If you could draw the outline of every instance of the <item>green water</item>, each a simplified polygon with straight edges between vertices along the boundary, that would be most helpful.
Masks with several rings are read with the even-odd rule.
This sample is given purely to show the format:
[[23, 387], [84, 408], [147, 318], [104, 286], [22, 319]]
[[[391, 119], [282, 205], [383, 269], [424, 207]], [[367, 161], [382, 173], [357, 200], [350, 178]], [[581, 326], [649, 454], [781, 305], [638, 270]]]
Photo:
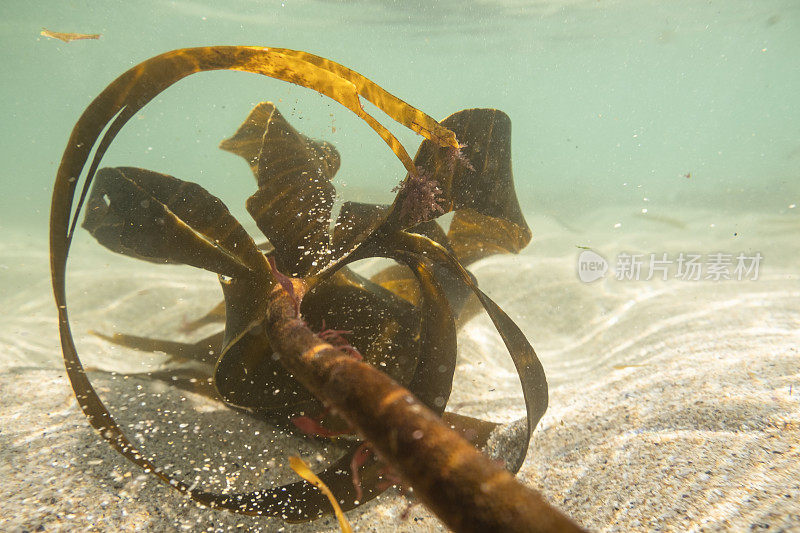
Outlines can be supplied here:
[[[114, 78], [138, 62], [170, 49], [213, 44], [241, 44], [285, 47], [310, 51], [348, 65], [437, 119], [467, 107], [496, 107], [508, 113], [513, 121], [513, 158], [518, 192], [525, 211], [563, 217], [598, 206], [657, 206], [667, 213], [673, 205], [700, 205], [722, 210], [758, 209], [785, 215], [799, 201], [800, 125], [800, 4], [792, 1], [616, 1], [326, 2], [233, 1], [225, 9], [212, 2], [3, 2], [0, 8], [0, 40], [4, 52], [2, 174], [2, 227], [21, 226], [43, 233], [53, 178], [70, 130], [85, 106]], [[257, 101], [272, 100], [302, 132], [336, 143], [344, 161], [336, 182], [345, 198], [387, 202], [404, 169], [373, 132], [345, 109], [311, 91], [248, 73], [218, 72], [192, 76], [168, 90], [127, 125], [104, 160], [104, 164], [142, 166], [201, 183], [223, 199], [235, 213], [243, 213], [243, 201], [254, 189], [244, 162], [215, 148], [220, 140], [230, 135]], [[103, 34], [100, 39], [65, 43], [38, 35], [43, 27], [53, 31]], [[395, 129], [412, 154], [420, 138]]]

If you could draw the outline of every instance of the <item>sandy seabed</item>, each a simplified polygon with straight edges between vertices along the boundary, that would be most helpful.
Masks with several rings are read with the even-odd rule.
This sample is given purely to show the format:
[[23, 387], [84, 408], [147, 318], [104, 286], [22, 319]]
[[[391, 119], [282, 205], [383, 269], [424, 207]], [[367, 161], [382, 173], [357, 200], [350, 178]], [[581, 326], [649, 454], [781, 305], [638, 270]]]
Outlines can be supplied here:
[[[536, 431], [519, 478], [586, 527], [598, 531], [717, 530], [800, 531], [800, 286], [797, 263], [798, 213], [718, 215], [697, 210], [649, 217], [607, 208], [564, 223], [546, 215], [528, 218], [535, 235], [532, 245], [520, 256], [488, 258], [472, 267], [482, 287], [516, 320], [540, 354], [550, 382], [550, 407]], [[288, 525], [275, 519], [244, 517], [200, 507], [131, 466], [92, 431], [76, 404], [63, 369], [47, 270], [46, 240], [5, 228], [2, 242], [0, 359], [0, 531], [221, 531], [234, 530], [337, 531], [337, 525], [330, 517], [305, 525]], [[105, 371], [91, 374], [97, 388], [134, 439], [166, 463], [172, 460], [220, 487], [292, 478], [284, 457], [298, 450], [314, 464], [322, 463], [315, 450], [199, 395], [189, 394], [144, 377], [122, 375], [162, 369], [166, 358], [111, 346], [88, 333], [89, 329], [171, 338], [182, 321], [206, 311], [220, 295], [212, 275], [177, 267], [159, 267], [113, 256], [87, 241], [76, 242], [69, 281], [73, 328], [85, 364]], [[459, 412], [509, 423], [524, 414], [513, 367], [487, 317], [478, 315], [459, 332], [460, 359], [450, 405]], [[763, 255], [758, 280], [616, 280], [612, 269], [619, 254], [754, 253]], [[348, 515], [356, 531], [441, 531], [446, 529], [421, 506], [414, 506], [406, 520], [400, 520], [407, 500], [392, 491]], [[575, 272], [580, 246], [588, 246], [610, 261], [612, 271], [596, 283], [582, 283]], [[218, 469], [234, 459], [264, 467], [242, 475]], [[159, 440], [159, 426], [175, 423], [181, 441]], [[214, 330], [213, 326], [182, 340], [198, 339]]]

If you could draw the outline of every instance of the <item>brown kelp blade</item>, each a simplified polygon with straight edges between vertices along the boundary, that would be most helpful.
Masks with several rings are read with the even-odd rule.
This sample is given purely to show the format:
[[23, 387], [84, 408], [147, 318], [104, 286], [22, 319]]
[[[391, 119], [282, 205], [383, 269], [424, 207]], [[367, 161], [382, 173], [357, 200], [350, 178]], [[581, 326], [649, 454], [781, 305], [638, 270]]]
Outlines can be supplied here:
[[[348, 70], [335, 74], [336, 64], [326, 60], [323, 67], [315, 66], [316, 56], [294, 57], [290, 50], [282, 52], [267, 48], [230, 46], [182, 49], [157, 56], [134, 67], [112, 82], [86, 109], [74, 127], [57, 172], [52, 198], [50, 224], [51, 271], [54, 294], [59, 315], [59, 328], [66, 369], [80, 406], [93, 426], [123, 456], [199, 502], [245, 512], [281, 515], [294, 495], [291, 490], [281, 492], [271, 513], [249, 496], [232, 501], [230, 496], [215, 495], [199, 491], [166, 474], [142, 455], [116, 423], [87, 378], [79, 359], [69, 325], [66, 295], [66, 266], [69, 249], [80, 212], [102, 158], [116, 135], [135, 114], [158, 94], [180, 79], [197, 72], [225, 69], [251, 72], [269, 76], [314, 89], [342, 104], [368, 123], [386, 142], [410, 172], [415, 171], [413, 163], [398, 141], [381, 125], [361, 108], [358, 96], [360, 86], [364, 87], [364, 78]], [[442, 134], [447, 132], [436, 121], [396, 99], [392, 100], [386, 92], [373, 84], [367, 87], [371, 101], [394, 118], [442, 144], [446, 137], [436, 133], [437, 126]], [[94, 156], [82, 185], [80, 178], [93, 149]], [[74, 194], [80, 185], [81, 192], [76, 205]], [[347, 81], [348, 74], [354, 81]]]
[[[451, 392], [457, 354], [457, 346], [453, 303], [459, 304], [458, 294], [446, 290], [453, 285], [449, 282], [449, 272], [439, 272], [437, 266], [412, 254], [398, 253], [392, 257], [401, 263], [383, 270], [403, 276], [409, 275], [411, 279], [402, 284], [393, 283], [395, 279], [389, 279], [383, 287], [420, 308], [419, 345], [419, 360], [413, 378], [407, 383], [401, 381], [421, 401], [439, 415], [443, 412]], [[374, 211], [383, 216], [385, 209], [380, 206], [369, 206], [365, 204], [352, 204], [348, 212], [355, 228], [367, 226], [361, 221], [366, 219], [366, 214]], [[414, 230], [446, 244], [447, 238], [437, 222], [430, 221], [418, 225]], [[349, 228], [337, 225], [335, 231], [345, 232]], [[357, 205], [361, 209], [352, 209]]]
[[457, 346], [455, 320], [444, 289], [438, 281], [431, 263], [418, 255], [398, 252], [395, 258], [405, 263], [412, 271], [417, 279], [421, 298], [420, 307], [422, 319], [420, 323], [420, 352], [421, 356], [412, 380], [408, 384], [407, 388], [421, 401], [438, 415], [442, 414], [451, 394], [457, 356]]
[[[480, 304], [471, 291], [456, 279], [450, 272], [439, 265], [433, 264], [432, 268], [435, 276], [441, 283], [459, 328], [466, 324], [480, 309]], [[378, 272], [369, 279], [415, 305], [419, 305], [420, 297], [418, 281], [412, 270], [402, 264], [389, 266]]]
[[188, 264], [218, 273], [226, 299], [226, 325], [223, 350], [264, 318], [266, 294], [270, 285], [267, 263], [251, 238], [220, 200], [196, 184], [145, 169], [122, 167], [100, 169], [88, 200], [87, 211], [83, 226], [103, 245], [113, 251], [152, 262]]
[[49, 30], [45, 28], [42, 28], [40, 35], [50, 38], [60, 40], [64, 42], [69, 42], [77, 40], [96, 40], [100, 38], [102, 34], [89, 34], [65, 32], [58, 32]]
[[[371, 279], [415, 304], [419, 300], [417, 280], [412, 270], [402, 265], [393, 265], [375, 274]], [[435, 263], [431, 266], [434, 276], [442, 287], [455, 317], [461, 323], [465, 318], [465, 309], [471, 310], [473, 306], [466, 306], [473, 294], [447, 269]], [[449, 252], [453, 253], [449, 239], [437, 221], [432, 220], [421, 223], [405, 231], [425, 236], [442, 246]]]
[[517, 253], [527, 245], [532, 235], [516, 222], [502, 217], [495, 217], [484, 214], [474, 209], [466, 208], [457, 210], [451, 222], [447, 235], [455, 256], [465, 266], [491, 255], [506, 253]]
[[383, 222], [389, 207], [347, 202], [341, 208], [332, 236], [329, 232], [331, 213], [335, 197], [335, 190], [331, 182], [340, 164], [339, 154], [330, 143], [311, 139], [294, 129], [271, 102], [261, 102], [253, 109], [234, 135], [220, 144], [221, 148], [241, 156], [248, 162], [257, 179], [258, 190], [247, 202], [248, 210], [262, 232], [276, 248], [274, 254], [278, 270], [292, 276], [306, 276], [314, 274], [352, 250]]
[[487, 443], [492, 433], [501, 426], [501, 424], [448, 411], [442, 414], [442, 420], [450, 427], [460, 432], [464, 438], [477, 448], [483, 449]]
[[294, 416], [319, 410], [319, 402], [289, 375], [277, 359], [278, 354], [273, 353], [268, 338], [260, 327], [255, 329], [231, 343], [216, 363], [213, 373], [215, 385], [226, 402], [237, 407], [254, 410], [272, 412], [285, 409]]
[[[419, 303], [420, 297], [417, 278], [412, 269], [403, 264], [397, 264], [386, 267], [369, 278], [374, 282], [386, 288], [415, 305]], [[407, 231], [423, 234], [449, 249], [450, 247], [446, 234], [438, 222], [432, 220], [420, 224]]]
[[332, 232], [330, 261], [334, 262], [339, 260], [353, 250], [378, 228], [383, 224], [390, 210], [390, 206], [349, 201], [345, 201], [342, 205]]
[[[302, 167], [306, 170], [310, 169], [331, 180], [340, 166], [340, 156], [334, 146], [328, 142], [314, 140], [294, 129], [277, 109], [272, 102], [261, 102], [255, 106], [233, 136], [222, 141], [219, 147], [244, 158], [250, 166], [259, 187], [263, 185], [261, 174], [270, 176]], [[259, 171], [259, 158], [266, 160], [261, 162], [264, 167], [263, 171]]]
[[388, 211], [387, 206], [346, 202], [341, 209], [332, 236], [329, 232], [331, 212], [335, 197], [335, 190], [331, 182], [340, 164], [339, 154], [331, 144], [311, 139], [294, 129], [271, 102], [262, 102], [255, 107], [233, 137], [223, 141], [219, 147], [237, 154], [247, 160], [256, 176], [259, 189], [247, 202], [248, 210], [262, 232], [275, 247], [274, 255], [279, 270], [292, 276], [306, 276], [315, 274], [353, 249], [381, 224]]
[[418, 342], [419, 332], [420, 310], [388, 291], [344, 266], [332, 276], [312, 288], [303, 303], [302, 310], [309, 326], [316, 331], [327, 329], [348, 331], [343, 336], [349, 343], [360, 351], [363, 360], [380, 369], [401, 384], [408, 384], [416, 369], [420, 355]]
[[187, 264], [229, 276], [247, 275], [266, 268], [263, 258], [250, 237], [220, 200], [197, 184], [141, 168], [121, 167], [100, 169], [89, 197], [83, 226], [105, 247], [117, 253], [157, 263]]
[[[456, 211], [453, 222], [458, 230], [448, 235], [459, 260], [470, 262], [500, 250], [517, 253], [530, 241], [531, 234], [520, 209], [515, 190], [511, 165], [511, 122], [506, 114], [496, 109], [470, 109], [457, 112], [441, 122], [452, 130], [463, 144], [460, 156], [451, 149], [423, 141], [413, 161], [425, 179], [435, 181], [440, 190], [439, 203], [442, 212]], [[404, 206], [408, 190], [402, 188], [396, 199], [389, 220], [398, 227], [405, 228], [419, 221], [412, 209]], [[481, 215], [481, 225], [474, 225], [476, 217], [462, 210], [470, 210]]]
[[452, 132], [424, 113], [391, 94], [367, 78], [349, 68], [325, 58], [301, 51], [285, 49], [273, 49], [288, 57], [292, 57], [307, 62], [347, 80], [355, 86], [358, 93], [399, 123], [405, 126], [440, 146], [449, 146], [458, 149], [458, 141]]
[[515, 471], [520, 468], [527, 452], [527, 444], [536, 425], [546, 411], [548, 403], [548, 388], [545, 374], [537, 355], [521, 330], [499, 306], [479, 289], [474, 280], [452, 254], [439, 244], [421, 235], [397, 231], [391, 243], [392, 248], [387, 248], [381, 251], [391, 256], [397, 253], [418, 255], [448, 269], [477, 296], [489, 316], [507, 348], [517, 370], [522, 388], [527, 414], [527, 432], [526, 445], [516, 457], [510, 458], [506, 463], [510, 470]]
[[331, 144], [312, 140], [296, 131], [271, 104], [260, 104], [252, 113], [270, 113], [264, 124], [263, 140], [260, 151], [256, 159], [256, 173], [259, 189], [247, 201], [247, 209], [262, 232], [275, 248], [274, 255], [278, 269], [285, 274], [296, 277], [305, 275], [326, 263], [329, 251], [331, 212], [335, 197], [335, 188], [330, 182], [339, 166], [339, 155]]
[[378, 284], [414, 305], [419, 305], [420, 301], [420, 294], [417, 281], [411, 269], [403, 264], [393, 264], [381, 270], [369, 278], [370, 280]]

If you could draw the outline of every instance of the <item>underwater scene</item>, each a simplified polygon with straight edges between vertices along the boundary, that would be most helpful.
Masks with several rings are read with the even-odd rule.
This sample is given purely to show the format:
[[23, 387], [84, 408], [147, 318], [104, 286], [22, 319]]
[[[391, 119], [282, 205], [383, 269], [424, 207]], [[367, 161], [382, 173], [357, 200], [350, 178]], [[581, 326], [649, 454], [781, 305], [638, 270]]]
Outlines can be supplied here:
[[81, 1], [0, 4], [0, 39], [4, 52], [0, 288], [0, 531], [800, 531], [800, 60], [800, 4], [787, 0], [451, 0]]

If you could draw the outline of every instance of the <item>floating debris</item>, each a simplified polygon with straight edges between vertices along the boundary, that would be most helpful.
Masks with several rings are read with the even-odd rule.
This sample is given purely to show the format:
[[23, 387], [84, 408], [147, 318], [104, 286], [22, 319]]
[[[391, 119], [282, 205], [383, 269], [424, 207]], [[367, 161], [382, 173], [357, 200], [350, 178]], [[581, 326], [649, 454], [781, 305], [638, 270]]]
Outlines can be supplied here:
[[76, 40], [96, 40], [100, 38], [102, 34], [93, 34], [71, 33], [54, 32], [43, 28], [39, 35], [46, 37], [56, 39], [66, 42], [70, 42]]

